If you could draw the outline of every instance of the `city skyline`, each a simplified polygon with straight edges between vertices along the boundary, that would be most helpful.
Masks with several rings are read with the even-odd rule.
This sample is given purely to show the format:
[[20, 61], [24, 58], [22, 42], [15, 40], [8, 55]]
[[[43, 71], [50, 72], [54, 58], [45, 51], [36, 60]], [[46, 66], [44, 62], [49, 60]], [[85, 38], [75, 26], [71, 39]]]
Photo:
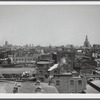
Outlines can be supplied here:
[[92, 6], [68, 5], [35, 5], [27, 6], [29, 5], [24, 6], [20, 5], [14, 6], [16, 5], [9, 6], [11, 5], [0, 5], [0, 36], [0, 45], [4, 44], [5, 41], [7, 41], [11, 44], [16, 45], [21, 45], [30, 44], [46, 46], [50, 44], [54, 46], [57, 45], [65, 45], [70, 44], [82, 46], [84, 43], [86, 35], [88, 36], [88, 40], [90, 41], [90, 44], [100, 44], [99, 36], [100, 31], [99, 27], [100, 25], [99, 20], [100, 22], [100, 6]]
[[85, 94], [87, 95], [91, 93], [96, 94], [100, 93], [100, 41], [99, 36], [100, 30], [99, 25], [100, 27], [100, 4], [96, 5], [92, 3], [94, 5], [87, 5], [82, 4], [72, 5], [61, 4], [57, 5], [51, 4], [53, 5], [43, 4], [45, 5], [40, 4], [34, 5], [33, 2], [29, 5], [27, 1], [23, 6], [21, 2], [21, 4], [9, 5], [9, 1], [7, 5], [0, 5], [0, 93], [5, 93], [18, 94], [22, 93], [29, 94], [31, 93], [34, 98], [34, 94], [38, 94], [43, 93], [47, 94], [56, 93], [58, 97], [60, 93], [61, 94], [65, 94], [67, 97], [67, 94]]

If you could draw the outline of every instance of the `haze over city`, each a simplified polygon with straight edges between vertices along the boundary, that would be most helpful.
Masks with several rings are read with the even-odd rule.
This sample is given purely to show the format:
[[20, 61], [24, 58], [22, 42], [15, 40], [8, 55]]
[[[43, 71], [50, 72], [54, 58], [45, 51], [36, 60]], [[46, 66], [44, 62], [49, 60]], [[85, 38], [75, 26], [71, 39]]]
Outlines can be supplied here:
[[4, 41], [10, 41], [8, 42], [14, 45], [22, 45], [29, 44], [40, 45], [38, 44], [45, 46], [50, 44], [53, 45], [65, 45], [69, 44], [78, 45], [83, 45], [86, 35], [87, 35], [89, 40], [91, 44], [100, 44], [99, 34], [100, 32], [100, 27], [99, 29], [100, 23], [100, 6], [82, 6], [58, 5], [54, 6], [48, 5], [38, 5], [26, 6], [28, 5], [20, 6], [0, 5], [0, 45], [4, 44]]

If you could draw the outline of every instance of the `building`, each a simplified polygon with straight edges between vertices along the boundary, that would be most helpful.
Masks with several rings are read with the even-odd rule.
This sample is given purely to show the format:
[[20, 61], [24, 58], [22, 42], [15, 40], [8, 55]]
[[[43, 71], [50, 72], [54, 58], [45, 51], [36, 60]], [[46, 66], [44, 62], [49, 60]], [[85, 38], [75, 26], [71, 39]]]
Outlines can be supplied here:
[[49, 84], [53, 83], [57, 89], [59, 93], [82, 93], [86, 88], [86, 78], [79, 75], [76, 71], [72, 70], [69, 63], [68, 62], [67, 60], [66, 63], [62, 63], [60, 62], [57, 64], [56, 64], [53, 66], [48, 70], [50, 74], [50, 80]]
[[92, 57], [97, 59], [100, 58], [100, 45], [98, 44], [93, 44], [93, 46]]
[[36, 61], [38, 58], [39, 54], [25, 54], [23, 55], [16, 55], [12, 56], [13, 62], [15, 64], [21, 64], [21, 65], [29, 67], [30, 65], [30, 67], [35, 66], [36, 62]]
[[80, 74], [85, 75], [93, 75], [94, 69], [95, 71], [95, 66], [90, 65], [88, 64], [84, 64], [82, 67], [81, 65]]
[[100, 67], [100, 58], [94, 60], [97, 62], [97, 67]]
[[[60, 74], [64, 72], [71, 72], [73, 69], [73, 65], [75, 57], [75, 53], [71, 51], [60, 51], [58, 52], [57, 53], [57, 58], [56, 56], [57, 60], [57, 63], [49, 69], [50, 73], [52, 73], [52, 75], [56, 74]], [[55, 67], [56, 67], [56, 68], [55, 69]]]
[[94, 72], [96, 65], [97, 67], [97, 62], [93, 60], [92, 60], [88, 57], [82, 58], [84, 57], [76, 59], [74, 63], [74, 68], [73, 66], [74, 70], [75, 70], [81, 74], [84, 75], [88, 75], [93, 74], [93, 70]]
[[79, 77], [73, 77], [72, 73], [66, 73], [62, 74], [54, 75], [53, 79], [51, 80], [53, 81], [55, 86], [57, 89], [59, 93], [82, 93], [86, 88], [86, 79], [83, 77], [77, 76]]
[[98, 44], [93, 44], [93, 49], [98, 50], [99, 49], [100, 51], [100, 45]]
[[49, 76], [48, 69], [52, 66], [54, 65], [54, 60], [52, 60], [52, 55], [50, 54], [44, 54], [40, 56], [36, 64], [37, 68], [37, 72], [36, 76], [38, 80], [42, 81], [46, 81], [46, 80]]
[[48, 61], [52, 60], [52, 54], [43, 54], [38, 57], [38, 61]]
[[[0, 79], [3, 80], [17, 80], [15, 79], [22, 81], [23, 79], [22, 78], [26, 79], [25, 80], [29, 77], [33, 78], [32, 77], [34, 76], [32, 75], [37, 73], [36, 72], [35, 68], [0, 68], [0, 75], [1, 75], [4, 77]], [[31, 76], [26, 77], [25, 78], [26, 74], [28, 75], [28, 74]]]
[[66, 50], [68, 51], [61, 51], [57, 52], [57, 63], [62, 62], [60, 61], [65, 62], [63, 61], [67, 62], [66, 61], [70, 64], [67, 65], [70, 65], [70, 69], [73, 70], [73, 65], [75, 58], [75, 52], [69, 49]]
[[36, 76], [37, 80], [39, 80], [43, 82], [44, 80], [45, 82], [45, 78], [46, 80], [49, 76], [48, 69], [55, 63], [52, 61], [38, 61], [37, 64], [37, 72]]
[[87, 34], [84, 42], [84, 47], [89, 48], [91, 48], [91, 46], [88, 40], [88, 37]]

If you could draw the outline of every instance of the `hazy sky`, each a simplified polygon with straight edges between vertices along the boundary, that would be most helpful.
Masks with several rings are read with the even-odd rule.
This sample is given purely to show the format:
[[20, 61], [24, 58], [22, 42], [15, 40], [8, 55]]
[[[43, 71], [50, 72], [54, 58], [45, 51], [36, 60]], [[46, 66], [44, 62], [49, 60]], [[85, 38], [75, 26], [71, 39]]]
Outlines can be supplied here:
[[47, 45], [51, 44], [52, 45], [65, 45], [69, 44], [78, 45], [83, 45], [85, 38], [86, 35], [88, 35], [88, 38], [91, 44], [100, 44], [100, 6], [79, 6], [71, 5], [73, 6], [67, 5], [58, 5], [54, 6], [50, 5], [38, 5], [27, 6], [23, 5], [19, 6], [15, 6], [5, 5], [7, 6], [0, 5], [0, 45], [4, 44], [4, 40], [5, 42], [6, 40], [11, 44], [15, 45], [19, 45], [32, 44], [37, 45], [39, 44], [44, 46]]

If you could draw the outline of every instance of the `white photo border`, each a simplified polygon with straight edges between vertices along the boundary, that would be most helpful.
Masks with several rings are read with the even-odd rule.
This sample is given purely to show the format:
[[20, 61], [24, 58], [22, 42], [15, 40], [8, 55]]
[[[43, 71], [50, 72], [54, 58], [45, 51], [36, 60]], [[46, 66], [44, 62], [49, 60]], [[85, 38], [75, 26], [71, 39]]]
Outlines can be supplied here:
[[[2, 93], [4, 94], [0, 94], [0, 98], [5, 99], [10, 99], [8, 98], [13, 99], [98, 99], [100, 98], [100, 94], [90, 94], [92, 93], [86, 94], [63, 94], [57, 93], [53, 94], [53, 93], [51, 94], [47, 93], [49, 94], [44, 93], [46, 94], [39, 94], [41, 93], [35, 94], [32, 93], [28, 94], [24, 93], [18, 94], [6, 94]], [[48, 2], [44, 1], [0, 1], [0, 6], [3, 5], [100, 5], [100, 1], [46, 1]]]

